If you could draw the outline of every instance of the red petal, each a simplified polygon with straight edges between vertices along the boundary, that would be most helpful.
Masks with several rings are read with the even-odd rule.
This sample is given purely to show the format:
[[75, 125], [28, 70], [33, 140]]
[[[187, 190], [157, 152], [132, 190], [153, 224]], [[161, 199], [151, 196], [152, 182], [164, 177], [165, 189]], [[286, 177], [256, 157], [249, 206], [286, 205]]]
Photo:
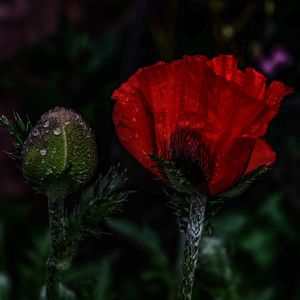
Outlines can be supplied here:
[[149, 67], [143, 68], [138, 71], [114, 93], [113, 98], [118, 100], [114, 112], [114, 120], [119, 137], [125, 148], [143, 164], [154, 172], [151, 161], [148, 157], [148, 153], [154, 153], [160, 156], [165, 155], [165, 151], [169, 146], [171, 136], [178, 127], [183, 128], [200, 130], [203, 137], [209, 146], [218, 163], [209, 185], [212, 195], [227, 189], [237, 182], [243, 175], [258, 166], [275, 160], [275, 154], [263, 140], [256, 142], [257, 138], [265, 134], [269, 121], [276, 115], [281, 101], [284, 96], [292, 92], [290, 88], [279, 82], [272, 82], [267, 90], [265, 85], [266, 77], [249, 67], [243, 72], [238, 69], [237, 60], [231, 55], [221, 55], [209, 61], [203, 56], [186, 56], [182, 59], [168, 63], [161, 62]]
[[273, 81], [268, 88], [264, 96], [263, 102], [267, 104], [266, 108], [257, 116], [252, 125], [248, 127], [248, 128], [244, 133], [248, 135], [259, 137], [264, 136], [266, 132], [270, 122], [278, 112], [280, 104], [284, 97], [292, 93], [293, 89], [282, 83], [277, 81]]
[[212, 82], [210, 86], [207, 87], [208, 91], [207, 110], [208, 115], [206, 127], [203, 131], [205, 136], [211, 141], [214, 140], [217, 142], [218, 151], [222, 151], [220, 147], [224, 148], [237, 138], [242, 135], [247, 128], [253, 123], [260, 114], [260, 113], [266, 109], [266, 105], [261, 101], [248, 96], [240, 89], [235, 85], [230, 84], [224, 79], [220, 77], [216, 77]]
[[138, 90], [134, 88], [129, 84], [125, 83], [118, 89], [113, 94], [112, 98], [118, 100], [114, 107], [113, 118], [118, 136], [123, 146], [141, 163], [147, 168], [156, 173], [158, 171], [152, 169], [153, 163], [149, 157], [149, 153], [156, 153], [155, 139], [153, 129], [153, 121], [149, 109], [142, 93]]
[[263, 100], [265, 95], [266, 85], [266, 77], [252, 68], [246, 68], [245, 74], [244, 85], [243, 87], [246, 94], [256, 99]]
[[272, 81], [266, 92], [265, 97], [265, 102], [269, 105], [275, 110], [277, 111], [281, 102], [283, 98], [284, 97], [292, 93], [293, 91], [294, 90], [281, 82], [277, 81]]
[[178, 125], [194, 127], [198, 128], [204, 125], [207, 112], [205, 108], [204, 100], [206, 100], [205, 93], [207, 89], [205, 78], [206, 66], [206, 58], [199, 56], [194, 58], [186, 57], [182, 60], [175, 61], [169, 64], [161, 64], [157, 65], [153, 68], [144, 69], [137, 74], [136, 78], [148, 102], [152, 112], [154, 121], [154, 126], [158, 155], [162, 155], [165, 148], [170, 139], [171, 134], [173, 133]]
[[257, 139], [250, 159], [247, 169], [245, 173], [249, 173], [257, 169], [262, 166], [270, 166], [274, 164], [276, 159], [276, 154], [272, 149], [266, 142], [265, 140], [261, 139]]
[[214, 171], [213, 176], [209, 184], [209, 189], [212, 195], [218, 194], [227, 190], [239, 181], [243, 176], [248, 165], [253, 149], [255, 143], [255, 139], [245, 138], [238, 138], [231, 146], [228, 150], [222, 153], [218, 153], [216, 159], [216, 166]]
[[[181, 102], [176, 102], [176, 97], [174, 100], [174, 84], [175, 78], [174, 66], [163, 63], [155, 66], [155, 68], [149, 68], [141, 70], [136, 76], [138, 82], [144, 96], [149, 106], [153, 120], [153, 126], [152, 130], [155, 136], [155, 140], [157, 147], [158, 154], [160, 157], [165, 146], [165, 141], [168, 140], [171, 133], [175, 125], [176, 109], [176, 105]], [[171, 104], [173, 101], [173, 107]]]
[[238, 84], [238, 85], [242, 85], [244, 81], [244, 76], [243, 72], [240, 71], [237, 66], [238, 62], [236, 58], [234, 56], [230, 55], [218, 55], [220, 56], [214, 58], [209, 61], [208, 61], [207, 65], [212, 69], [215, 74], [224, 78], [228, 81], [232, 81]]
[[238, 85], [243, 92], [247, 95], [260, 100], [263, 100], [266, 87], [266, 79], [263, 75], [252, 68], [247, 68], [245, 73], [238, 69], [238, 61], [234, 56], [230, 55], [221, 55], [214, 58], [208, 62], [208, 66], [212, 69], [215, 74], [224, 78], [228, 81], [230, 81]]

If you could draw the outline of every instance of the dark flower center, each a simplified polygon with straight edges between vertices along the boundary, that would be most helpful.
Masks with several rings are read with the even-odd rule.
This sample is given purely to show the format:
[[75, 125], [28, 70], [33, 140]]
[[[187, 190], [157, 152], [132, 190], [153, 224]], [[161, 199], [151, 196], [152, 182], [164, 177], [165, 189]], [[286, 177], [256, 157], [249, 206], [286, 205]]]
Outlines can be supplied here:
[[183, 171], [187, 179], [197, 188], [203, 191], [206, 191], [208, 184], [209, 179], [211, 178], [213, 163], [210, 150], [208, 146], [205, 142], [201, 134], [198, 130], [187, 128], [179, 128], [172, 134], [169, 149], [169, 156], [171, 161], [175, 162], [177, 167]]

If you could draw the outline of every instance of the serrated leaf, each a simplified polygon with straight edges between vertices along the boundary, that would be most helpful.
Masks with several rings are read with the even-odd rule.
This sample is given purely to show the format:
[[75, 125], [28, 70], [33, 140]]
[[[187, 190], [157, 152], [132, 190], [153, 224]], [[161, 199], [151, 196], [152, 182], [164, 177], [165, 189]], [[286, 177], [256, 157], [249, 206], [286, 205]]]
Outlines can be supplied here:
[[178, 223], [180, 230], [185, 231], [188, 221], [190, 204], [186, 195], [175, 193], [171, 194], [171, 193], [166, 192], [170, 200], [169, 205], [169, 206], [173, 211], [177, 218]]
[[217, 198], [222, 199], [222, 198], [227, 199], [233, 198], [239, 196], [249, 188], [253, 182], [254, 182], [258, 179], [270, 169], [263, 166], [245, 176], [241, 179], [239, 183], [238, 183], [230, 189], [218, 195]]
[[[179, 226], [181, 230], [185, 231], [188, 221], [190, 204], [188, 200], [191, 195], [194, 194], [199, 193], [186, 178], [181, 170], [177, 168], [175, 163], [159, 157], [151, 153], [150, 157], [156, 164], [158, 169], [165, 174], [170, 185], [175, 191], [175, 193], [166, 192], [170, 200], [169, 205], [173, 210], [178, 219]], [[216, 196], [208, 196], [208, 202], [207, 200], [205, 220], [208, 224], [207, 228], [211, 227], [210, 221], [215, 214], [220, 210], [225, 200], [236, 197], [240, 195], [249, 188], [252, 183], [259, 178], [268, 170], [266, 167], [262, 167], [243, 177], [239, 183], [227, 191]]]
[[18, 113], [14, 112], [12, 121], [5, 116], [4, 115], [0, 116], [0, 123], [8, 132], [13, 139], [14, 142], [15, 150], [13, 153], [7, 153], [9, 156], [11, 158], [19, 163], [21, 159], [21, 154], [23, 147], [23, 145], [28, 136], [32, 129], [31, 121], [27, 118], [26, 122], [22, 120]]
[[121, 171], [119, 166], [115, 167], [112, 167], [104, 177], [100, 175], [97, 181], [92, 185], [83, 191], [81, 198], [68, 219], [68, 229], [69, 233], [73, 238], [75, 240], [79, 240], [86, 235], [95, 235], [100, 233], [98, 224], [112, 214], [120, 210], [122, 205], [126, 200], [131, 191], [123, 191], [123, 187], [127, 181], [126, 171]]
[[197, 191], [185, 176], [182, 170], [176, 167], [176, 163], [157, 156], [154, 154], [150, 154], [150, 158], [156, 163], [156, 167], [164, 174], [166, 175], [169, 184], [177, 191], [181, 193], [191, 194], [196, 193], [197, 193]]

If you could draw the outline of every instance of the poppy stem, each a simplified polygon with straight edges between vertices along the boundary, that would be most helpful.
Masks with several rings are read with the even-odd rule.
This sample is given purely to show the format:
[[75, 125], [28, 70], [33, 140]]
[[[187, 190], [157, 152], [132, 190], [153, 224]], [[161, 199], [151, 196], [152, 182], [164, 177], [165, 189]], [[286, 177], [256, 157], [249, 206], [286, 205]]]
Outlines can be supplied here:
[[178, 291], [178, 300], [192, 300], [192, 292], [194, 280], [194, 276], [198, 258], [199, 246], [200, 241], [204, 222], [206, 201], [207, 201], [207, 196], [200, 194], [196, 194], [191, 197], [190, 201], [190, 205], [189, 218], [187, 228], [185, 233], [186, 235], [183, 256], [183, 260], [181, 268], [181, 279]]
[[64, 200], [59, 197], [53, 198], [49, 197], [48, 200], [49, 220], [50, 230], [50, 250], [48, 258], [46, 264], [46, 300], [55, 300], [59, 299], [60, 272], [59, 263], [59, 258], [61, 250], [64, 246], [66, 241], [65, 225], [64, 214]]

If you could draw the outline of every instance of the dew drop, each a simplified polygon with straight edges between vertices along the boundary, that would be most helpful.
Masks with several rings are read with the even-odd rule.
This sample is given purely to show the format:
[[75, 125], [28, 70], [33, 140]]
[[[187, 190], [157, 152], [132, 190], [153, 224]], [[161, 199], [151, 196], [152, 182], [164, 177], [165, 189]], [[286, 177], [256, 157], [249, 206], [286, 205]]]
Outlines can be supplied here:
[[40, 150], [41, 155], [45, 156], [47, 154], [47, 150], [48, 149], [44, 148]]
[[49, 121], [48, 119], [44, 121], [46, 122], [43, 123], [43, 127], [45, 128], [49, 127], [50, 122]]
[[53, 132], [55, 135], [60, 135], [61, 131], [61, 129], [62, 128], [58, 127], [54, 129]]
[[32, 132], [33, 136], [37, 136], [39, 133], [40, 132], [36, 129], [35, 128]]

